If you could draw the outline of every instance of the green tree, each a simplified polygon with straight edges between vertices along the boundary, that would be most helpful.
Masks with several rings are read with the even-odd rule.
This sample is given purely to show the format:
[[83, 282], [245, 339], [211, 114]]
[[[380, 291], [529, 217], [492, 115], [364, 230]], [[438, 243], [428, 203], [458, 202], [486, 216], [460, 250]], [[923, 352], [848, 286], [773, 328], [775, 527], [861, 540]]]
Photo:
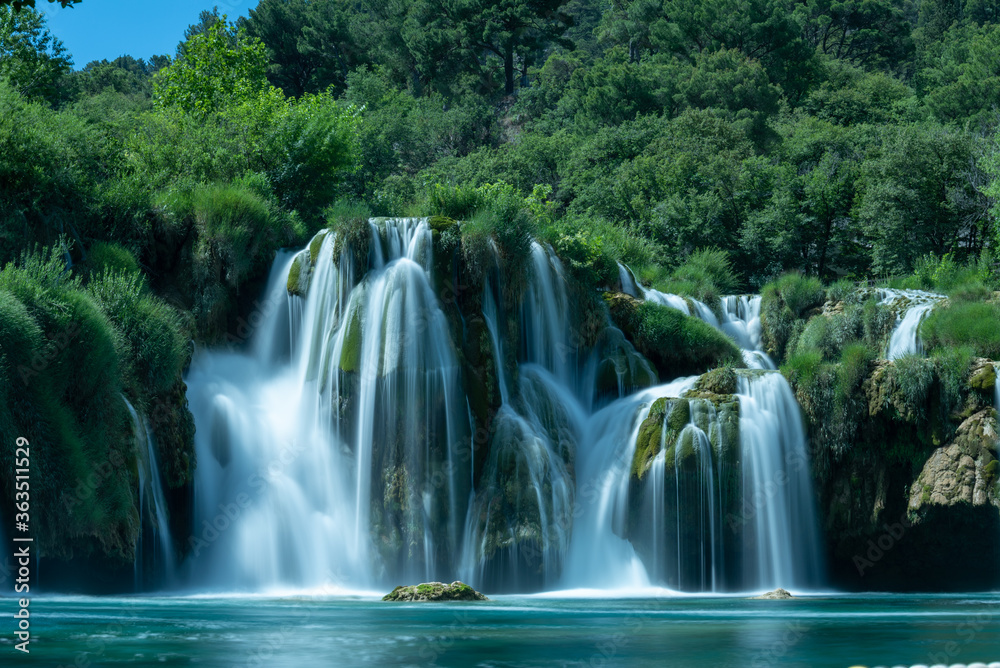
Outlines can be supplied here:
[[892, 275], [909, 272], [918, 257], [931, 253], [940, 256], [952, 252], [962, 260], [968, 255], [977, 255], [982, 246], [982, 235], [978, 234], [984, 211], [969, 173], [974, 163], [975, 140], [970, 133], [930, 123], [872, 128], [870, 138], [862, 141], [870, 147], [860, 170], [857, 198], [853, 212], [870, 243], [873, 266], [877, 273]]
[[356, 45], [351, 23], [352, 14], [347, 3], [339, 0], [263, 0], [251, 12], [245, 24], [249, 36], [260, 40], [267, 46], [270, 64], [267, 75], [271, 83], [289, 95], [297, 97], [305, 93], [319, 93], [331, 86], [341, 90], [345, 87], [348, 72], [363, 62], [363, 56]]
[[[20, 11], [23, 9], [28, 8], [33, 9], [35, 6], [35, 0], [0, 0], [0, 6], [9, 5], [16, 11]], [[83, 0], [47, 0], [51, 3], [55, 3], [58, 2], [61, 6], [71, 8], [77, 3], [81, 2]]]
[[535, 62], [546, 46], [553, 44], [570, 45], [562, 37], [572, 22], [572, 17], [562, 10], [568, 0], [419, 0], [412, 8], [409, 35], [411, 52], [417, 44], [426, 51], [429, 46], [432, 52], [449, 51], [449, 44], [458, 44], [467, 55], [462, 56], [467, 68], [484, 76], [489, 71], [483, 58], [499, 60], [502, 66], [504, 95], [514, 95], [519, 73], [526, 78], [528, 68]]
[[822, 53], [863, 66], [898, 68], [912, 55], [913, 45], [910, 35], [911, 28], [903, 8], [899, 3], [882, 0], [808, 0], [796, 7], [796, 15], [803, 28], [803, 33], [808, 43]]
[[187, 113], [204, 114], [215, 112], [227, 105], [259, 98], [269, 88], [266, 77], [267, 57], [266, 48], [261, 42], [246, 35], [245, 31], [228, 24], [223, 16], [204, 31], [194, 34], [184, 45], [175, 61], [158, 72], [153, 79], [154, 100], [157, 105], [178, 108]]
[[49, 32], [43, 15], [32, 9], [17, 10], [0, 6], [0, 77], [6, 78], [17, 91], [29, 98], [48, 101], [54, 104], [58, 95], [57, 83], [70, 70], [71, 62], [62, 43]]

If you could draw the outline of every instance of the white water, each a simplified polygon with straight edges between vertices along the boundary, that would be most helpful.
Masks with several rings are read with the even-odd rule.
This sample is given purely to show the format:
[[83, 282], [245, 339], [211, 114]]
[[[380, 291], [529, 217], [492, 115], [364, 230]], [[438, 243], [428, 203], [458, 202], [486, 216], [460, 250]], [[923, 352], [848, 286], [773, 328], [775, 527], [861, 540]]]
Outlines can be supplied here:
[[697, 317], [730, 337], [741, 349], [744, 361], [748, 368], [773, 370], [778, 368], [762, 348], [760, 315], [761, 295], [735, 295], [722, 297], [720, 302], [721, 322], [711, 307], [696, 299], [673, 294], [667, 294], [651, 288], [646, 288], [635, 281], [631, 272], [627, 267], [619, 263], [619, 276], [623, 291], [635, 297], [678, 310], [687, 315]]
[[649, 587], [651, 583], [645, 567], [630, 543], [622, 537], [626, 521], [630, 471], [639, 429], [655, 400], [662, 397], [676, 397], [693, 387], [697, 377], [688, 377], [639, 392], [615, 402], [594, 414], [586, 425], [586, 443], [581, 446], [578, 462], [578, 503], [573, 536], [561, 588], [633, 589]]
[[[262, 326], [271, 346], [278, 347], [284, 339], [273, 325], [288, 315], [291, 363], [274, 363], [280, 356], [266, 345], [251, 347], [250, 355], [201, 351], [187, 381], [197, 428], [196, 535], [201, 541], [191, 578], [207, 586], [225, 589], [305, 588], [326, 585], [333, 579], [363, 589], [389, 575], [424, 580], [449, 575], [461, 540], [454, 522], [440, 521], [464, 513], [471, 485], [468, 447], [471, 431], [450, 332], [430, 282], [430, 231], [424, 220], [404, 219], [371, 223], [371, 269], [356, 286], [352, 261], [346, 252], [334, 259], [334, 234], [324, 237], [306, 297], [288, 296]], [[272, 275], [268, 293], [282, 289], [288, 267]]]
[[740, 425], [743, 495], [743, 507], [740, 519], [752, 531], [754, 547], [744, 551], [745, 586], [750, 589], [807, 588], [818, 586], [822, 571], [821, 550], [805, 432], [799, 408], [789, 385], [780, 373], [767, 373], [754, 378], [739, 378], [738, 385], [741, 412]]
[[[132, 418], [139, 480], [139, 507], [143, 528], [148, 526], [152, 531], [152, 538], [150, 542], [154, 548], [154, 553], [151, 563], [155, 575], [162, 577], [166, 585], [171, 585], [175, 579], [175, 550], [170, 530], [167, 506], [158, 465], [154, 434], [151, 426], [145, 416], [141, 416], [123, 394], [122, 398]], [[145, 587], [143, 568], [145, 564], [142, 552], [145, 537], [140, 531], [135, 566], [135, 582], [137, 591]]]
[[926, 315], [941, 301], [945, 299], [944, 295], [917, 290], [880, 289], [881, 304], [892, 305], [902, 300], [910, 300], [902, 316], [897, 315], [897, 324], [891, 336], [886, 355], [887, 359], [894, 360], [907, 355], [923, 355], [923, 346], [919, 336], [919, 326]]
[[[408, 581], [464, 579], [488, 590], [537, 590], [550, 587], [635, 589], [657, 584], [631, 543], [625, 539], [630, 469], [636, 434], [654, 398], [681, 395], [696, 379], [682, 379], [625, 396], [653, 373], [618, 330], [607, 323], [593, 347], [583, 347], [561, 264], [551, 249], [535, 243], [531, 251], [531, 272], [523, 299], [513, 310], [501, 301], [503, 277], [497, 269], [485, 282], [482, 306], [500, 400], [487, 434], [476, 433], [452, 329], [433, 290], [431, 233], [423, 219], [371, 220], [371, 250], [365, 267], [355, 267], [350, 249], [338, 249], [333, 233], [323, 238], [315, 268], [307, 255], [278, 254], [247, 352], [198, 351], [186, 381], [196, 424], [195, 528], [187, 576], [195, 587], [212, 590], [279, 591], [338, 585], [363, 591]], [[707, 565], [689, 589], [760, 587], [780, 572], [785, 586], [800, 586], [817, 573], [810, 561], [788, 569], [789, 553], [810, 555], [801, 544], [815, 534], [815, 524], [807, 527], [799, 478], [783, 492], [765, 523], [754, 524], [756, 541], [743, 564], [763, 575], [724, 581], [718, 571], [722, 524], [717, 465], [709, 447], [702, 447], [696, 491], [707, 524], [694, 537], [661, 538], [678, 557]], [[777, 475], [786, 452], [804, 450], [801, 429], [772, 381], [754, 381], [741, 391], [746, 431], [747, 489], [755, 490]], [[690, 301], [699, 317], [732, 336], [762, 367], [770, 362], [760, 350], [759, 298], [733, 297], [722, 301], [722, 323], [708, 306]], [[306, 297], [289, 296], [284, 288], [292, 262], [299, 262]], [[689, 309], [686, 299], [645, 290], [646, 298]], [[596, 391], [599, 373], [613, 370], [611, 397]], [[508, 313], [517, 314], [518, 342], [508, 341]], [[685, 430], [703, 444], [708, 435]], [[657, 582], [664, 568], [652, 562]], [[667, 513], [665, 499], [655, 512]]]

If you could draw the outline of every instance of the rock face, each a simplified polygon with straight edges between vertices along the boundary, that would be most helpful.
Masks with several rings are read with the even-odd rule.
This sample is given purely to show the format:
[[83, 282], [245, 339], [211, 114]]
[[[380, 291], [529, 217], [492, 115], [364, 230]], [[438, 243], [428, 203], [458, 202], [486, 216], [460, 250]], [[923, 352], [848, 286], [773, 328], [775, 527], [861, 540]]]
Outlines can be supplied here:
[[785, 591], [782, 587], [759, 596], [751, 597], [752, 600], [781, 600], [794, 598], [786, 589]]
[[482, 601], [489, 600], [486, 596], [476, 591], [472, 587], [456, 580], [450, 584], [446, 584], [439, 582], [425, 583], [413, 586], [398, 586], [391, 592], [381, 600], [392, 602], [423, 602], [446, 601]]
[[827, 562], [833, 586], [849, 590], [930, 591], [982, 590], [1000, 586], [1000, 571], [989, 557], [1000, 549], [1000, 498], [997, 414], [993, 407], [994, 371], [990, 360], [974, 359], [960, 384], [960, 394], [949, 412], [944, 410], [944, 380], [929, 358], [909, 361], [911, 368], [926, 367], [928, 382], [924, 395], [906, 394], [897, 362], [879, 361], [864, 383], [858, 400], [866, 404], [858, 413], [847, 448], [839, 451], [823, 441], [832, 423], [825, 413], [814, 409], [806, 397], [800, 397], [811, 426], [814, 471], [827, 540]]

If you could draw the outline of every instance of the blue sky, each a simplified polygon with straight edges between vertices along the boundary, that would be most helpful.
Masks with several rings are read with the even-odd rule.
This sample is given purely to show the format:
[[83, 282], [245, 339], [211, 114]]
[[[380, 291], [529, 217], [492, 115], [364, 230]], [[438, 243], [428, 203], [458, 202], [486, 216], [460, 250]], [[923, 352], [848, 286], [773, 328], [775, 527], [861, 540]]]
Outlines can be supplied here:
[[257, 5], [257, 0], [84, 0], [71, 9], [64, 9], [45, 0], [37, 0], [36, 7], [47, 15], [50, 31], [63, 42], [73, 59], [75, 68], [80, 69], [90, 61], [104, 59], [110, 60], [126, 54], [145, 59], [157, 54], [167, 54], [173, 56], [186, 28], [197, 21], [201, 11], [216, 6], [232, 20], [239, 16], [247, 16], [249, 10]]

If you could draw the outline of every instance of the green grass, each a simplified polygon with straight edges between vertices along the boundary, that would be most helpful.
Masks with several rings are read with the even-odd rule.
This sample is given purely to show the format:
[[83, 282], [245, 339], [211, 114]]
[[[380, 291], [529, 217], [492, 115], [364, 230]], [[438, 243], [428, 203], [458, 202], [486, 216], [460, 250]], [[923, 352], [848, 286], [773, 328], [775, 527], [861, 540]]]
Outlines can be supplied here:
[[663, 377], [675, 377], [689, 373], [700, 373], [728, 362], [742, 365], [742, 355], [729, 338], [700, 319], [687, 316], [677, 310], [644, 301], [638, 308], [635, 338], [638, 347], [643, 354], [656, 362], [658, 367], [669, 372]]
[[976, 355], [993, 359], [1000, 359], [1000, 305], [992, 303], [958, 301], [932, 310], [922, 324], [920, 331], [925, 347], [930, 351], [949, 348], [968, 347]]

